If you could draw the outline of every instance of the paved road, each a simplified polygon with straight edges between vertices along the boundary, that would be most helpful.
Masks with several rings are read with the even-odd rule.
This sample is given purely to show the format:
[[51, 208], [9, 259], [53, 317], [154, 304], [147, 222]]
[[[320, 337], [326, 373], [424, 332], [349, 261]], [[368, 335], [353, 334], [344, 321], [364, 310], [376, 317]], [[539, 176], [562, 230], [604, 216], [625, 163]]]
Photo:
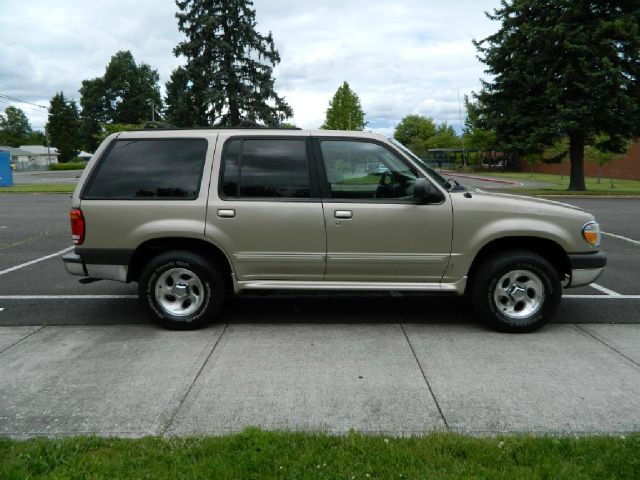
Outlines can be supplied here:
[[68, 171], [18, 171], [13, 173], [14, 184], [34, 184], [73, 183], [77, 183], [82, 173], [82, 170], [72, 170]]
[[[443, 429], [474, 433], [517, 432], [609, 433], [640, 431], [640, 297], [640, 266], [639, 245], [618, 237], [604, 238], [610, 264], [596, 287], [586, 287], [566, 292], [588, 298], [564, 298], [556, 323], [534, 334], [519, 336], [497, 334], [476, 323], [465, 299], [423, 295], [361, 295], [249, 296], [233, 299], [223, 313], [222, 323], [197, 332], [167, 332], [149, 323], [137, 305], [135, 286], [105, 281], [83, 286], [64, 272], [59, 255], [12, 271], [6, 271], [69, 247], [67, 216], [69, 198], [65, 195], [0, 195], [0, 382], [0, 434], [15, 437], [88, 433], [130, 436], [153, 434], [223, 433], [254, 424], [267, 428], [313, 428], [335, 432], [358, 431], [408, 434]], [[640, 200], [569, 200], [594, 212], [607, 232], [639, 241], [640, 228], [634, 220]]]

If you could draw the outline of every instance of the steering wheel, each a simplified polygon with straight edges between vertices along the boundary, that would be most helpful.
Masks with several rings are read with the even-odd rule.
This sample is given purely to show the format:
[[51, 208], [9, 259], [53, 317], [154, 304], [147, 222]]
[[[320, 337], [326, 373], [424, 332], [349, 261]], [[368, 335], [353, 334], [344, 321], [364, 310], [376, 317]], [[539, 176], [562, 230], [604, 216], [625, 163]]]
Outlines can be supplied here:
[[373, 198], [380, 198], [382, 193], [390, 187], [388, 180], [392, 179], [391, 178], [391, 173], [387, 170], [382, 173], [375, 192]]

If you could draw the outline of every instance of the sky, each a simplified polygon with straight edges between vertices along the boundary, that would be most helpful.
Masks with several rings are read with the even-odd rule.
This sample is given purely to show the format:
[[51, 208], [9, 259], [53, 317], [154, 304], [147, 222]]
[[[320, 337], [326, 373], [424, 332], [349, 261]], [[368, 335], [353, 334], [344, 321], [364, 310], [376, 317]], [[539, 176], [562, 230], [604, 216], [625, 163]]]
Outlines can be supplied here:
[[[343, 81], [347, 81], [360, 98], [368, 123], [367, 129], [390, 136], [403, 116], [415, 114], [431, 117], [438, 123], [447, 122], [460, 131], [460, 103], [464, 95], [480, 89], [480, 78], [487, 78], [472, 41], [484, 38], [499, 29], [499, 24], [488, 19], [483, 12], [499, 7], [499, 0], [314, 0], [254, 0], [258, 30], [262, 33], [272, 32], [282, 61], [274, 70], [276, 90], [294, 109], [293, 123], [302, 128], [318, 128], [323, 122], [330, 99]], [[66, 96], [79, 101], [79, 90], [82, 80], [102, 76], [111, 56], [120, 50], [130, 50], [138, 63], [143, 62], [158, 70], [162, 90], [172, 71], [185, 60], [173, 56], [173, 47], [184, 38], [177, 28], [175, 2], [168, 0], [109, 0], [101, 2], [82, 0], [0, 0], [2, 15], [0, 34], [0, 93], [45, 106], [56, 92], [63, 91]], [[34, 129], [44, 129], [48, 111], [27, 104], [9, 103], [0, 98], [0, 112], [11, 104], [24, 110]]]

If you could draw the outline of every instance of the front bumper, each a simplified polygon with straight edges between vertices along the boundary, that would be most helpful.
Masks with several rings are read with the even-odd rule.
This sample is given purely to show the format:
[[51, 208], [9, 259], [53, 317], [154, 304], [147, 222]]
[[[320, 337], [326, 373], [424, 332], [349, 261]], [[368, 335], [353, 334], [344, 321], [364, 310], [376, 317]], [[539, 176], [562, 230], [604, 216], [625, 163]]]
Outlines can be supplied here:
[[569, 288], [587, 285], [595, 281], [601, 274], [606, 264], [606, 255], [602, 252], [569, 254], [569, 259], [571, 270], [571, 277], [569, 283], [566, 288]]

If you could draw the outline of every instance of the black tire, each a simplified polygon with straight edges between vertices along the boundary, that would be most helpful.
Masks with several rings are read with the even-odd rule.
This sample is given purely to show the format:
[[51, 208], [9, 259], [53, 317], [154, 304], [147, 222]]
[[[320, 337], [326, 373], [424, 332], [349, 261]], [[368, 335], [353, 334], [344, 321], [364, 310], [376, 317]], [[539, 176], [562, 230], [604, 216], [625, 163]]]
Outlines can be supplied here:
[[186, 251], [167, 251], [151, 259], [143, 269], [139, 279], [138, 293], [141, 304], [154, 322], [165, 328], [176, 330], [187, 330], [201, 328], [217, 317], [221, 310], [225, 299], [225, 283], [220, 269], [215, 264], [199, 254]]
[[471, 298], [476, 313], [491, 327], [501, 332], [516, 333], [526, 333], [536, 330], [552, 319], [558, 309], [562, 294], [559, 276], [556, 270], [546, 259], [535, 253], [524, 250], [509, 250], [490, 257], [483, 262], [477, 270], [471, 286]]

